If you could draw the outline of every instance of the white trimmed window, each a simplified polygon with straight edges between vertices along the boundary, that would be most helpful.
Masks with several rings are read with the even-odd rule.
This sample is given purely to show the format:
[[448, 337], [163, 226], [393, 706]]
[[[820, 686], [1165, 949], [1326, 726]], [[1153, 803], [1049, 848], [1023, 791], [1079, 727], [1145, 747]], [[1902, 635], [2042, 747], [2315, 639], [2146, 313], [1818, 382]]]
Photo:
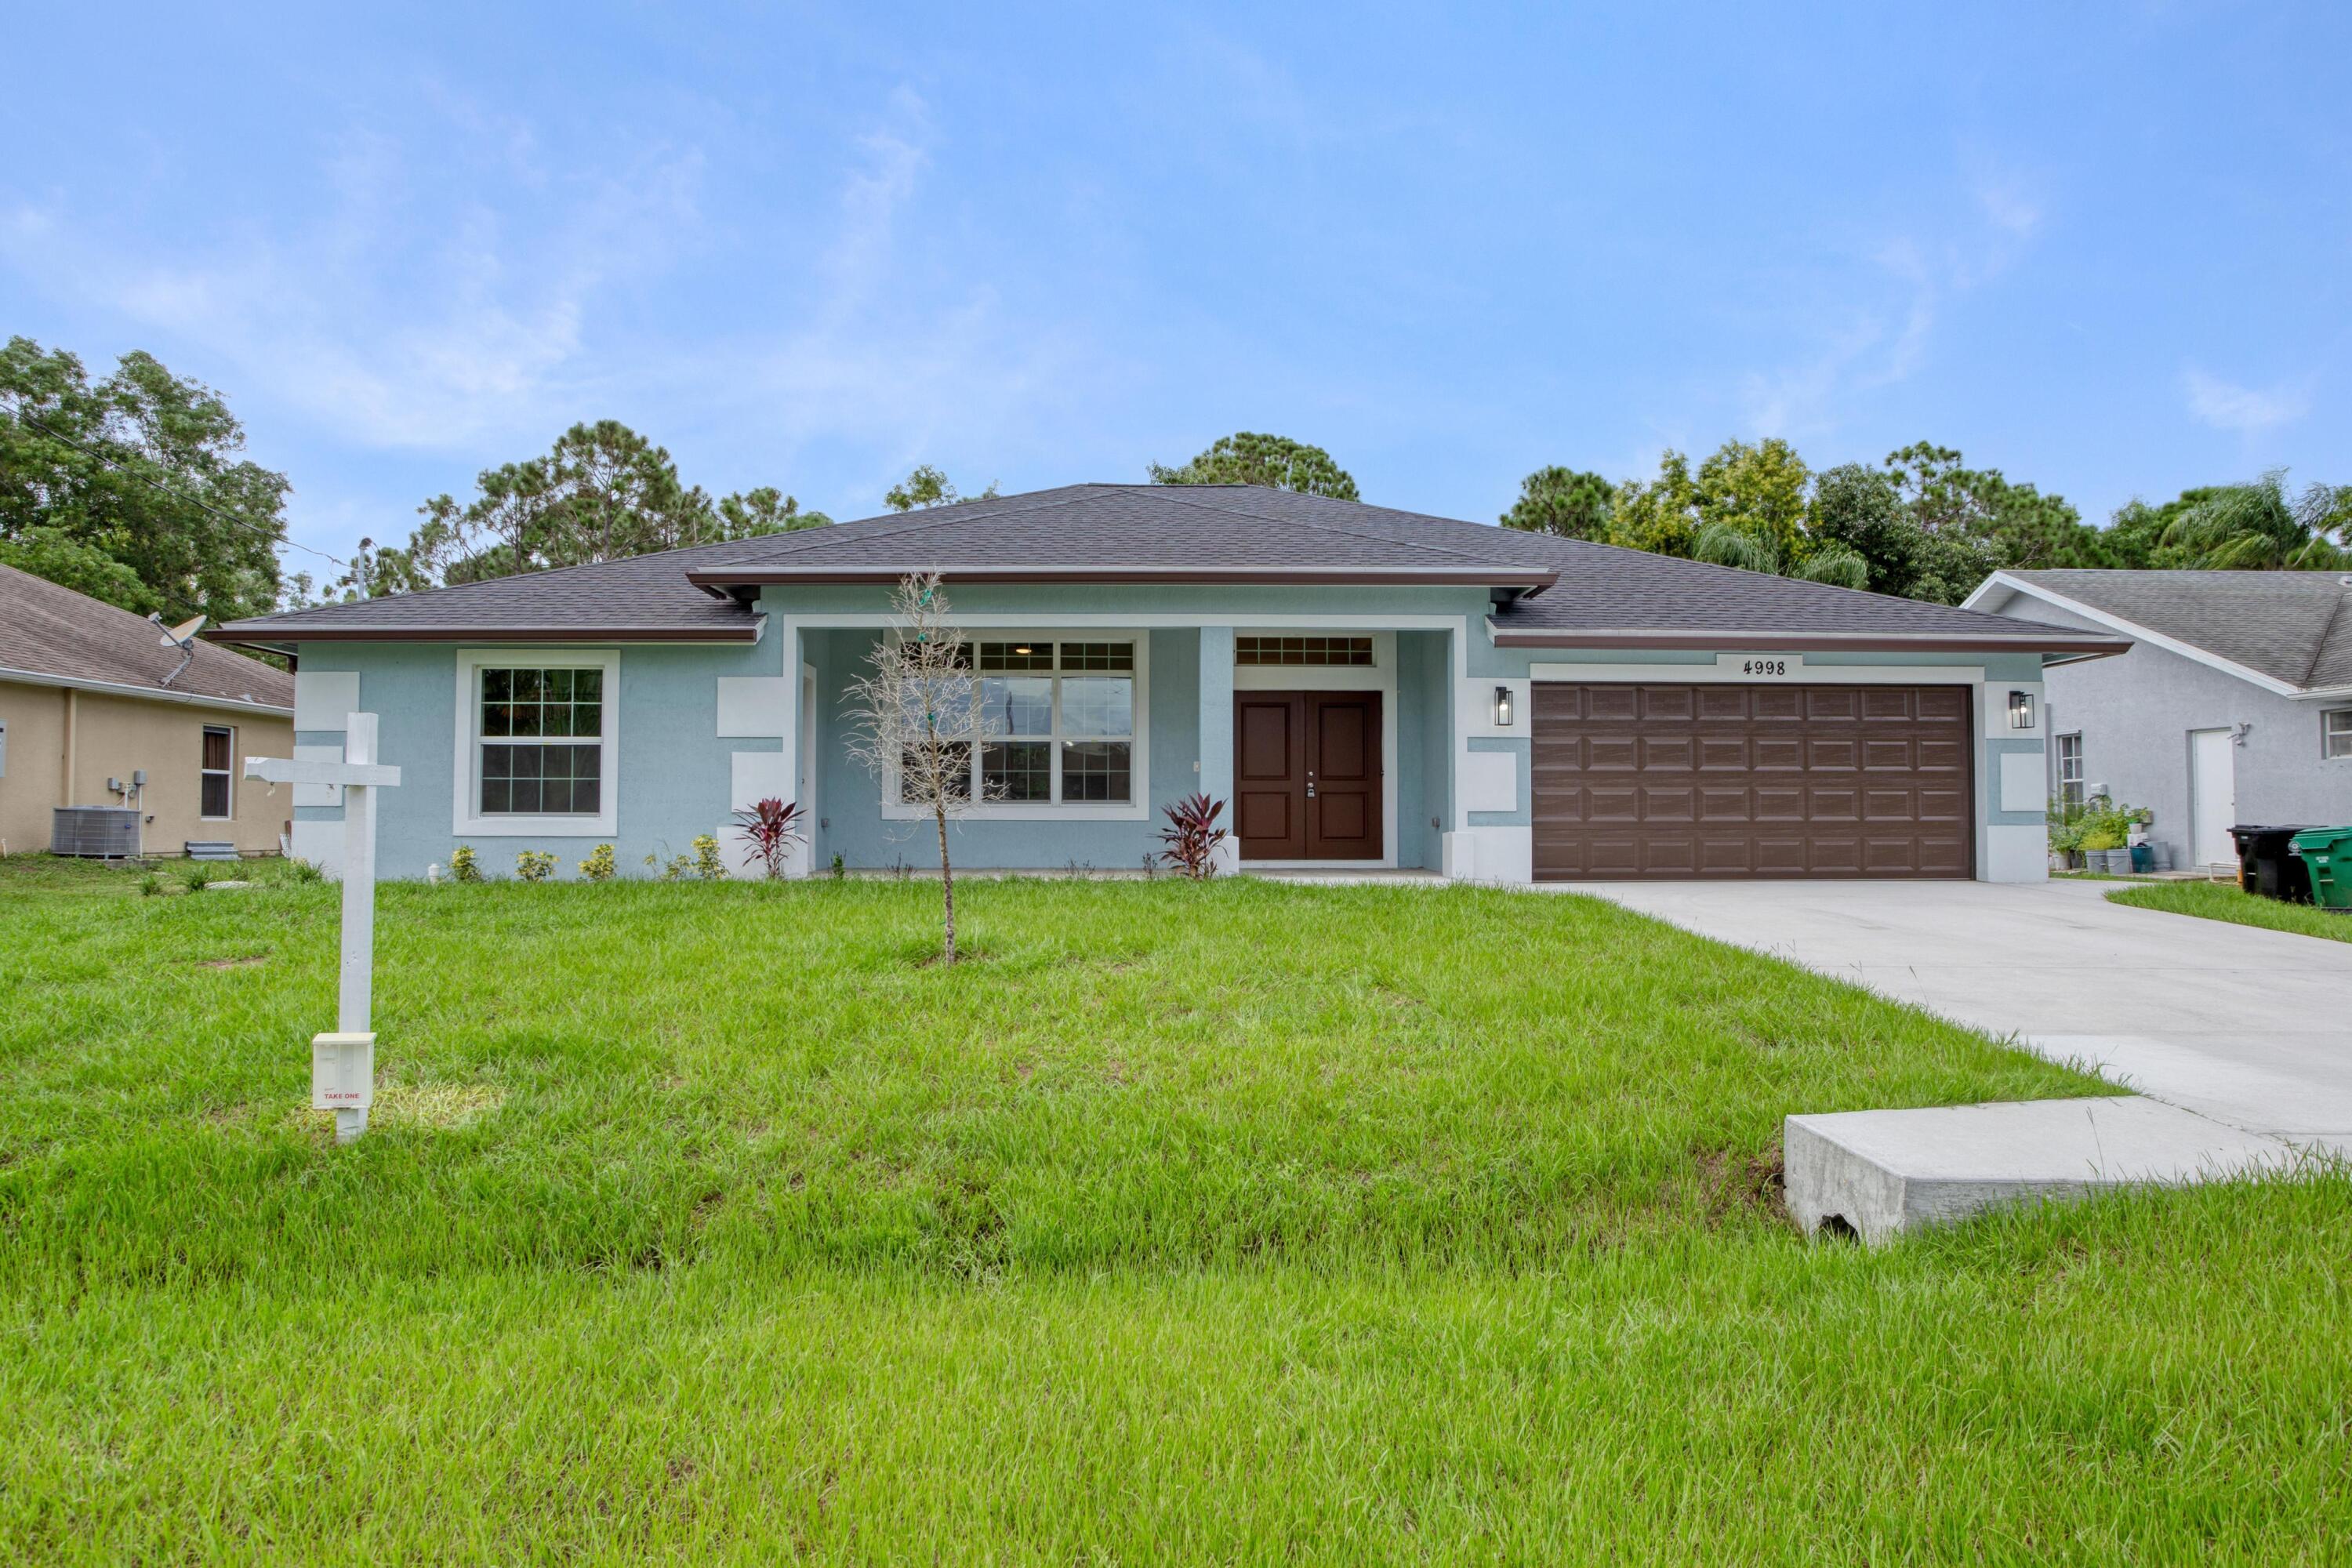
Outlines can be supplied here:
[[503, 651], [469, 652], [459, 657], [461, 759], [455, 830], [461, 835], [605, 835], [616, 831], [614, 752], [617, 655], [607, 653]]
[[202, 729], [200, 765], [200, 818], [206, 820], [228, 820], [232, 817], [234, 793], [232, 759], [234, 752], [234, 731], [233, 727], [207, 725]]
[[[1040, 637], [975, 640], [970, 647], [986, 714], [988, 736], [971, 760], [975, 816], [1141, 816], [1145, 787], [1142, 732], [1144, 655], [1141, 638], [1061, 639]], [[909, 810], [901, 788], [885, 815], [898, 816]]]
[[2331, 759], [2352, 758], [2352, 709], [2326, 710], [2323, 714], [2323, 756]]
[[2068, 809], [2080, 808], [2084, 803], [2084, 776], [2082, 736], [2078, 733], [2056, 736], [2057, 774], [2058, 793], [2062, 805]]
[[596, 816], [601, 814], [604, 691], [602, 668], [529, 665], [480, 668], [478, 805], [479, 816]]

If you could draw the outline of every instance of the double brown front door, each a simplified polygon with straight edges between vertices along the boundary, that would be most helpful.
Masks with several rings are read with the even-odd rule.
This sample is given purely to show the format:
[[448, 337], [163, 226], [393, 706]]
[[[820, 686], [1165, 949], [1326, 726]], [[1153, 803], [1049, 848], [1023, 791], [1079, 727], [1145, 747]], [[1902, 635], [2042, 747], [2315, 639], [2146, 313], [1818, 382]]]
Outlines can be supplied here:
[[1380, 695], [1358, 691], [1253, 691], [1235, 694], [1235, 823], [1243, 859], [1378, 860], [1383, 858]]

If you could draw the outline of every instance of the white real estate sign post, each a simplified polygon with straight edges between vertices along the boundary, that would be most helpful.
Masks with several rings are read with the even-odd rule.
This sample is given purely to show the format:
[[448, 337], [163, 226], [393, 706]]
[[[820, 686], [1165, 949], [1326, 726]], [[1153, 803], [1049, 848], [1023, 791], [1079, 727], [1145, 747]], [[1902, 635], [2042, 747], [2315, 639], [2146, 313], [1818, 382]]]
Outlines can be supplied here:
[[341, 873], [341, 919], [337, 1027], [312, 1039], [312, 1109], [335, 1111], [338, 1142], [350, 1142], [364, 1131], [373, 1098], [373, 1034], [371, 1021], [376, 789], [399, 784], [400, 769], [377, 763], [378, 715], [356, 711], [348, 715], [345, 754], [341, 761], [247, 757], [244, 776], [273, 783], [341, 786], [343, 795], [345, 837]]

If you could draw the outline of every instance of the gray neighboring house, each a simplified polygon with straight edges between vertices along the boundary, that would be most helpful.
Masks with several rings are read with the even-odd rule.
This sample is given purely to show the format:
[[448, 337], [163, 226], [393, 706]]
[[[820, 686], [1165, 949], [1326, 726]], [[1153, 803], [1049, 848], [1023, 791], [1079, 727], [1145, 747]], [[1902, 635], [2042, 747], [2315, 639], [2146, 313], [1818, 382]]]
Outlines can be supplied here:
[[2132, 650], [2117, 658], [2053, 665], [2046, 673], [2051, 795], [2074, 799], [2103, 791], [2118, 803], [2152, 807], [2151, 840], [2172, 846], [2176, 864], [2224, 864], [2235, 858], [2227, 830], [2232, 823], [2352, 823], [2352, 576], [2312, 572], [2032, 570], [1997, 572], [1969, 597], [1965, 607], [2035, 621], [2118, 633], [2134, 639]]

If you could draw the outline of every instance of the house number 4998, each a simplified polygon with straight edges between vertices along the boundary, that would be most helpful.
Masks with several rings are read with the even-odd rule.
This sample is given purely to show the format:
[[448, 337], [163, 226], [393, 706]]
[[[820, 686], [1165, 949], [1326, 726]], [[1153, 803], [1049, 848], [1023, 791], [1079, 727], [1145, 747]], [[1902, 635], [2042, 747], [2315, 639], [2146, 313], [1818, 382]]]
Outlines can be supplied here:
[[1757, 677], [1784, 677], [1790, 673], [1789, 663], [1786, 659], [1749, 658], [1742, 662], [1741, 670], [1742, 675]]

